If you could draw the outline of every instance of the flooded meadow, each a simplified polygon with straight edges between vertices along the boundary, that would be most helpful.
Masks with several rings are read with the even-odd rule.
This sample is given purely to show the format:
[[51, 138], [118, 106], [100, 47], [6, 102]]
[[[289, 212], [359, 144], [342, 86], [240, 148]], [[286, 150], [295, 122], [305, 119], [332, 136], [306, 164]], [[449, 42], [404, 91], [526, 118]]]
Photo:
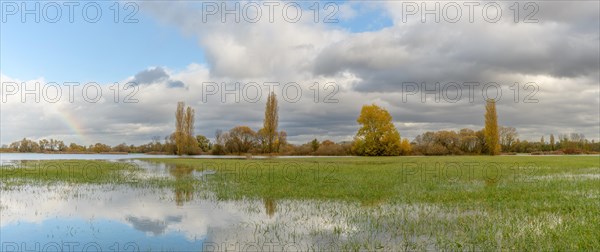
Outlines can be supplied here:
[[[256, 160], [234, 159], [155, 159], [16, 161], [4, 162], [2, 167], [0, 239], [3, 251], [332, 251], [379, 251], [450, 250], [473, 251], [507, 249], [558, 249], [587, 250], [599, 247], [600, 194], [598, 161], [597, 157], [540, 157], [521, 160], [531, 170], [513, 171], [514, 158], [501, 157], [493, 160], [498, 169], [492, 173], [489, 159], [478, 157], [466, 157], [461, 160], [483, 163], [468, 172], [442, 165], [455, 164], [458, 158], [395, 158], [275, 159]], [[565, 238], [564, 242], [556, 243], [557, 236]]]

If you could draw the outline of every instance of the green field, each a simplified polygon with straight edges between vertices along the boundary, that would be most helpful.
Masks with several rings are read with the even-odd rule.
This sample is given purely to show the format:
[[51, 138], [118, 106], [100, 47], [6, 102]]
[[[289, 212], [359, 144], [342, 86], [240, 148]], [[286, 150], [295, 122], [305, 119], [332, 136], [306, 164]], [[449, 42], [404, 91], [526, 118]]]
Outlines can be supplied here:
[[[344, 240], [343, 250], [362, 250], [393, 249], [379, 240], [398, 241], [397, 237], [415, 237], [426, 236], [435, 238], [435, 249], [452, 250], [600, 250], [600, 156], [495, 156], [451, 157], [356, 157], [272, 159], [143, 159], [149, 164], [164, 164], [168, 171], [167, 177], [147, 176], [148, 171], [136, 163], [116, 163], [100, 161], [32, 161], [24, 163], [17, 169], [7, 166], [2, 169], [3, 190], [10, 190], [24, 184], [41, 185], [61, 183], [94, 184], [120, 184], [144, 188], [165, 188], [222, 201], [261, 199], [268, 201], [304, 201], [318, 208], [318, 202], [332, 202], [359, 206], [352, 210], [337, 209], [335, 213], [343, 216], [350, 223], [359, 223], [363, 230], [353, 231], [340, 228], [333, 232], [356, 238]], [[410, 250], [431, 248], [413, 240], [398, 247]], [[200, 172], [209, 173], [202, 176], [192, 176]]]

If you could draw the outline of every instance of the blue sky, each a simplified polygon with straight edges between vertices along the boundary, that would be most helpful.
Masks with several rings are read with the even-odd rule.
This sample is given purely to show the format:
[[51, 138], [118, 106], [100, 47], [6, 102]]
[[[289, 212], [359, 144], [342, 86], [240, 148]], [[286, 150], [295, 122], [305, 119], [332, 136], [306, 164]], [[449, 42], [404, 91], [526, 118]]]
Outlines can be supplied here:
[[[100, 2], [104, 11], [103, 16], [98, 23], [88, 23], [82, 20], [81, 16], [75, 15], [75, 22], [70, 23], [65, 13], [58, 23], [39, 22], [21, 22], [19, 15], [9, 16], [6, 23], [2, 23], [2, 74], [25, 80], [43, 77], [48, 81], [64, 82], [69, 81], [94, 81], [102, 83], [121, 80], [151, 66], [165, 66], [175, 70], [183, 68], [192, 62], [204, 63], [202, 50], [197, 43], [197, 38], [182, 35], [173, 27], [158, 24], [154, 19], [140, 12], [135, 17], [140, 21], [136, 23], [114, 23], [109, 7], [115, 2]], [[33, 15], [27, 18], [33, 19]]]
[[[53, 23], [44, 22], [43, 16], [40, 23], [34, 22], [34, 15], [25, 15], [26, 22], [21, 22], [21, 13], [5, 16], [6, 22], [1, 22], [1, 70], [3, 74], [17, 79], [28, 80], [42, 77], [49, 81], [60, 83], [72, 81], [83, 82], [94, 81], [100, 83], [108, 83], [121, 80], [149, 67], [157, 66], [166, 67], [175, 71], [183, 69], [191, 63], [206, 64], [202, 48], [198, 43], [198, 37], [183, 33], [173, 25], [163, 24], [141, 10], [132, 17], [140, 22], [134, 23], [126, 23], [122, 22], [132, 9], [123, 10], [125, 4], [121, 3], [120, 23], [114, 23], [114, 12], [111, 8], [115, 1], [99, 1], [103, 14], [97, 23], [87, 23], [77, 11], [81, 9], [83, 4], [75, 7], [74, 22], [70, 23], [66, 12], [61, 16], [60, 21]], [[391, 19], [381, 14], [381, 10], [374, 8], [365, 8], [354, 18], [348, 19], [336, 17], [340, 22], [328, 24], [353, 32], [361, 32], [375, 30], [392, 25]], [[308, 9], [314, 2], [301, 2], [304, 8]], [[27, 8], [34, 8], [34, 1], [26, 1]], [[333, 9], [321, 12], [322, 19]], [[48, 11], [49, 19], [53, 18], [54, 12]], [[40, 8], [44, 9], [45, 3], [40, 1]], [[63, 13], [67, 11], [69, 7], [62, 6]], [[346, 1], [338, 1], [339, 5]], [[8, 8], [5, 3], [2, 8]]]
[[131, 224], [121, 223], [117, 220], [104, 219], [90, 220], [75, 218], [52, 218], [36, 223], [24, 221], [16, 225], [8, 225], [2, 228], [3, 248], [12, 249], [17, 245], [17, 250], [57, 251], [57, 247], [69, 251], [75, 251], [87, 249], [92, 252], [98, 249], [105, 251], [142, 251], [166, 249], [176, 251], [197, 251], [202, 247], [203, 240], [189, 241], [183, 233], [173, 232], [162, 234], [153, 234], [148, 231], [134, 229]]
[[[142, 84], [135, 97], [140, 103], [110, 103], [112, 92], [106, 88], [105, 102], [93, 103], [82, 100], [83, 92], [76, 89], [76, 102], [64, 98], [57, 103], [22, 103], [22, 93], [13, 95], [1, 107], [1, 145], [25, 138], [35, 139], [52, 138], [89, 145], [98, 142], [139, 144], [148, 142], [155, 136], [163, 137], [172, 133], [174, 119], [172, 115], [178, 101], [184, 101], [196, 109], [196, 133], [211, 137], [218, 128], [225, 131], [239, 125], [247, 125], [256, 130], [262, 125], [264, 103], [234, 103], [215, 100], [202, 102], [204, 81], [227, 84], [276, 81], [300, 83], [306, 92], [298, 104], [281, 100], [280, 124], [292, 143], [303, 143], [315, 138], [342, 141], [352, 140], [357, 128], [356, 117], [362, 105], [374, 103], [384, 107], [391, 113], [402, 137], [412, 139], [425, 131], [475, 129], [482, 127], [484, 98], [469, 102], [465, 97], [459, 102], [424, 102], [415, 94], [408, 103], [402, 101], [402, 83], [463, 83], [467, 82], [500, 83], [506, 98], [498, 102], [501, 125], [516, 127], [522, 139], [539, 139], [543, 135], [579, 132], [592, 139], [599, 139], [599, 88], [600, 26], [599, 3], [590, 1], [564, 2], [539, 2], [538, 23], [514, 22], [509, 2], [499, 2], [505, 13], [499, 23], [488, 22], [481, 17], [483, 2], [479, 4], [473, 23], [468, 20], [465, 7], [461, 22], [422, 22], [419, 14], [412, 16], [409, 22], [401, 22], [401, 1], [336, 1], [339, 10], [334, 17], [339, 23], [313, 23], [311, 16], [315, 1], [299, 1], [303, 8], [303, 21], [296, 23], [284, 21], [279, 13], [277, 22], [223, 22], [218, 18], [203, 23], [201, 1], [140, 1], [135, 23], [121, 23], [128, 13], [124, 1], [78, 2], [73, 23], [69, 22], [65, 6], [59, 23], [34, 22], [32, 14], [22, 23], [20, 13], [6, 16], [8, 3], [22, 3], [2, 1], [1, 43], [0, 67], [3, 89], [7, 83], [25, 82], [32, 85], [39, 78], [44, 78], [43, 84], [69, 82], [111, 84], [115, 82], [134, 81]], [[317, 82], [322, 86], [332, 81], [338, 88], [337, 103], [314, 102], [310, 88]], [[513, 102], [511, 87], [517, 81], [522, 88], [527, 83], [537, 84], [536, 103]], [[86, 22], [81, 14], [84, 4], [99, 3], [103, 13], [97, 23]], [[121, 8], [118, 24], [111, 9], [116, 2]], [[42, 8], [51, 2], [25, 1], [30, 8], [39, 2]], [[319, 11], [321, 21], [331, 9]], [[521, 90], [522, 98], [528, 94], [529, 90]], [[127, 91], [119, 99], [123, 101]]]

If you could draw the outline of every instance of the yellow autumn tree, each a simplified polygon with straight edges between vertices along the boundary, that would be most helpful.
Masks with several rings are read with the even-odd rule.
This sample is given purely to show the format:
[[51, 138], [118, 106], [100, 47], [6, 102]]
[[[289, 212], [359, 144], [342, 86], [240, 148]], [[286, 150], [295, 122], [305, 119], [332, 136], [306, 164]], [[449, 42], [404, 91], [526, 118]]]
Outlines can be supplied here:
[[278, 126], [278, 104], [275, 93], [271, 92], [268, 97], [266, 106], [265, 111], [265, 116], [263, 124], [263, 128], [259, 132], [263, 147], [263, 151], [266, 153], [272, 153], [277, 151], [279, 142], [278, 139], [278, 134], [277, 130]]
[[488, 154], [493, 155], [497, 155], [501, 152], [501, 147], [499, 143], [499, 130], [498, 126], [496, 108], [494, 99], [488, 99], [486, 102], [485, 125], [484, 132], [485, 140], [485, 144]]
[[392, 116], [384, 109], [374, 104], [370, 105], [364, 105], [361, 110], [361, 113], [357, 120], [361, 127], [356, 134], [354, 143], [352, 147], [353, 153], [364, 156], [391, 156], [400, 155], [401, 149], [400, 135], [392, 122]]
[[193, 137], [194, 133], [195, 110], [190, 107], [186, 107], [184, 102], [178, 102], [177, 109], [175, 114], [176, 120], [176, 126], [174, 134], [174, 140], [176, 147], [176, 151], [177, 155], [190, 154], [196, 154], [199, 152], [199, 148], [196, 139]]
[[403, 155], [410, 155], [412, 151], [412, 147], [408, 139], [404, 138], [401, 142], [401, 147], [400, 147], [402, 156]]
[[178, 155], [182, 155], [184, 153], [185, 145], [185, 103], [183, 102], [178, 102], [175, 116], [176, 118], [175, 138], [176, 152]]

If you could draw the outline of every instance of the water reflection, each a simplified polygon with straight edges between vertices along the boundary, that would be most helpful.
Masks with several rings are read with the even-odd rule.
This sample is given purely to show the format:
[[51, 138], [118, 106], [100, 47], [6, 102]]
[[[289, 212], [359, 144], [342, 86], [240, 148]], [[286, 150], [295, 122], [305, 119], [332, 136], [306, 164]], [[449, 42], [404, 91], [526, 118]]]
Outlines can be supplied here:
[[[126, 154], [66, 154], [58, 153], [54, 154], [46, 153], [0, 153], [0, 165], [21, 160], [122, 160], [138, 158], [150, 158], [154, 159], [161, 158], [181, 158], [180, 156], [172, 155], [161, 155], [139, 154], [134, 153]], [[284, 159], [291, 158], [295, 159], [302, 158], [340, 158], [340, 156], [278, 156], [274, 157], [272, 156], [252, 156], [252, 158], [259, 159], [266, 159], [279, 158]], [[184, 158], [207, 159], [246, 159], [246, 156], [236, 156], [228, 155], [224, 156], [208, 155], [200, 155], [196, 156], [187, 156]]]
[[270, 218], [271, 216], [272, 218], [276, 211], [276, 204], [275, 200], [269, 198], [265, 198], [267, 199], [264, 199], [264, 203], [266, 215], [267, 214]]
[[[17, 251], [22, 251], [23, 244], [28, 250], [43, 251], [55, 251], [57, 246], [66, 251], [96, 250], [109, 251], [145, 251], [149, 250], [200, 251], [209, 225], [223, 225], [227, 219], [212, 208], [197, 209], [205, 206], [196, 204], [194, 208], [184, 208], [172, 207], [172, 199], [161, 197], [169, 191], [152, 189], [136, 189], [120, 186], [59, 185], [61, 186], [35, 187], [30, 186], [2, 192], [2, 211], [0, 221], [0, 231], [2, 235], [2, 251], [11, 251], [15, 244], [19, 246]], [[79, 247], [74, 247], [76, 242]]]
[[[194, 193], [181, 199], [169, 189], [149, 188], [135, 188], [118, 185], [65, 185], [29, 186], [2, 191], [0, 223], [3, 251], [10, 251], [24, 244], [28, 250], [56, 251], [51, 246], [60, 245], [63, 249], [71, 243], [79, 243], [75, 251], [83, 250], [84, 245], [90, 246], [89, 251], [101, 250], [118, 251], [150, 250], [155, 251], [304, 251], [308, 250], [327, 251], [352, 250], [353, 246], [367, 246], [365, 250], [396, 250], [407, 247], [412, 250], [433, 249], [437, 227], [441, 225], [452, 225], [460, 217], [467, 221], [461, 213], [429, 205], [383, 205], [375, 207], [362, 207], [360, 203], [317, 201], [273, 200], [275, 199], [220, 201]], [[482, 218], [486, 213], [472, 212], [473, 218]], [[183, 177], [190, 176], [187, 169], [174, 169], [182, 172]]]
[[176, 158], [179, 156], [171, 155], [158, 155], [136, 154], [64, 154], [34, 153], [0, 153], [0, 164], [9, 163], [13, 161], [26, 160], [117, 160], [139, 158]]
[[126, 219], [134, 228], [140, 231], [151, 234], [155, 236], [164, 234], [169, 224], [181, 223], [182, 216], [166, 216], [166, 220], [155, 220], [147, 218], [140, 218], [133, 216], [128, 216]]
[[212, 170], [200, 171], [195, 170], [192, 166], [179, 164], [150, 162], [138, 160], [129, 160], [131, 164], [144, 169], [144, 172], [134, 174], [139, 178], [137, 179], [173, 179], [174, 181], [173, 193], [175, 197], [175, 202], [177, 206], [182, 206], [187, 202], [193, 200], [194, 196], [195, 186], [199, 183], [201, 183], [205, 176], [215, 173]]
[[139, 163], [146, 170], [138, 176], [172, 179], [177, 182], [176, 188], [166, 187], [115, 185], [55, 184], [47, 186], [30, 186], [15, 187], [1, 192], [0, 217], [1, 251], [61, 251], [137, 251], [305, 251], [309, 250], [328, 251], [353, 250], [357, 249], [393, 251], [402, 250], [434, 250], [436, 237], [444, 237], [438, 227], [459, 228], [452, 226], [474, 219], [481, 219], [486, 216], [486, 212], [470, 212], [468, 216], [456, 209], [444, 209], [434, 205], [384, 204], [366, 207], [357, 202], [283, 200], [270, 198], [229, 201], [219, 201], [213, 196], [194, 190], [200, 178], [212, 173], [195, 171], [192, 167], [149, 163]]
[[168, 166], [169, 173], [176, 179], [176, 185], [174, 189], [176, 205], [179, 206], [183, 206], [184, 202], [191, 201], [193, 199], [194, 185], [194, 178], [192, 173], [195, 169], [189, 166], [179, 165], [172, 165]]

